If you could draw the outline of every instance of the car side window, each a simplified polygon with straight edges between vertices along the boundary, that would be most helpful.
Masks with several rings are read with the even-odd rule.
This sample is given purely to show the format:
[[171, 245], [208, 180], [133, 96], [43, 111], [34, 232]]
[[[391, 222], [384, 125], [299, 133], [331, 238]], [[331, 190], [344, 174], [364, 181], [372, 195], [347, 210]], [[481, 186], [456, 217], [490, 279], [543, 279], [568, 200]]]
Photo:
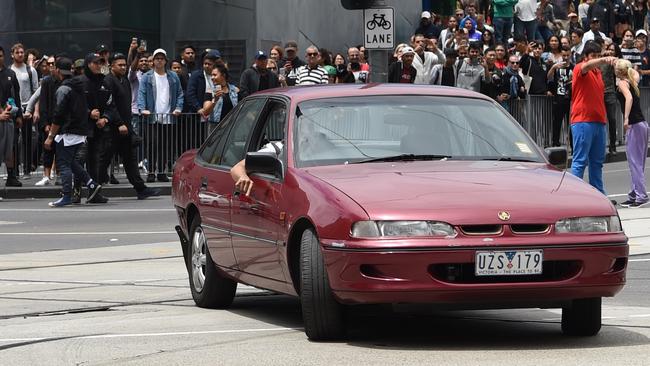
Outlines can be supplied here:
[[[199, 153], [199, 158], [206, 163], [213, 165], [219, 165], [221, 161], [224, 148], [230, 128], [234, 119], [233, 117], [229, 117], [220, 122], [216, 130], [209, 137], [204, 147]], [[230, 113], [229, 116], [236, 116], [236, 110], [234, 113]]]
[[245, 102], [234, 121], [234, 124], [230, 131], [223, 154], [221, 165], [229, 166], [233, 166], [245, 158], [247, 143], [258, 119], [266, 100], [260, 98], [256, 98]]
[[287, 107], [283, 102], [277, 101], [270, 101], [263, 123], [261, 125], [261, 132], [258, 136], [256, 142], [249, 151], [256, 151], [263, 147], [270, 142], [279, 141], [285, 141], [285, 128], [287, 112]]

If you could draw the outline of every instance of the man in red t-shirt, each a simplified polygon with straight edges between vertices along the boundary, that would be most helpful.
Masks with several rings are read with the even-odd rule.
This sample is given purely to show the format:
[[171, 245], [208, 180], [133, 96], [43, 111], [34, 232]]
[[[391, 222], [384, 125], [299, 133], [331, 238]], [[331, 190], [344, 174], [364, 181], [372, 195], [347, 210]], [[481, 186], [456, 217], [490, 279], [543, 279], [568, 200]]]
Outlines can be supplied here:
[[606, 124], [607, 118], [604, 100], [604, 86], [598, 66], [602, 64], [614, 64], [618, 59], [614, 57], [601, 57], [601, 45], [591, 40], [583, 48], [583, 61], [575, 66], [573, 73], [570, 123], [573, 140], [572, 174], [582, 179], [585, 168], [589, 166], [589, 183], [605, 195], [602, 177], [602, 169], [605, 158], [606, 144]]
[[416, 69], [412, 66], [415, 54], [413, 48], [407, 46], [402, 49], [402, 54], [400, 60], [394, 63], [389, 66], [388, 83], [414, 83], [417, 73]]

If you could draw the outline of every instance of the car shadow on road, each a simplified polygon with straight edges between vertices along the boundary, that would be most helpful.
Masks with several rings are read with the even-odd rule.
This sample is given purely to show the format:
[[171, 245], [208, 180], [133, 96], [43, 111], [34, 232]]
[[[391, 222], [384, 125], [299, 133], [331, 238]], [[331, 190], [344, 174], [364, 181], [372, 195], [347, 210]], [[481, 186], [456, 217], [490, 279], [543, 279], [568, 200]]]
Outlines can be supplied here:
[[[391, 306], [353, 306], [346, 311], [347, 338], [346, 343], [351, 346], [367, 348], [410, 350], [521, 350], [607, 348], [650, 344], [650, 339], [631, 327], [618, 326], [616, 320], [606, 320], [599, 334], [594, 337], [569, 337], [562, 334], [558, 313], [540, 309], [484, 311], [450, 311], [428, 310], [423, 306], [395, 311]], [[237, 296], [229, 312], [281, 327], [302, 329], [303, 325], [300, 304], [297, 298], [269, 293], [259, 295]]]

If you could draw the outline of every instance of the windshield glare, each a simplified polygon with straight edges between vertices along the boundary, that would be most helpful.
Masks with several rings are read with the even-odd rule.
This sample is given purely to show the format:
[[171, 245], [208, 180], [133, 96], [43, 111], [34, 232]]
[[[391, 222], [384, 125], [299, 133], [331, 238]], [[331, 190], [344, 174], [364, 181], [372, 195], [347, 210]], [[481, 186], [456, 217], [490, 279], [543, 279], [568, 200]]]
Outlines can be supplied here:
[[405, 154], [447, 156], [455, 160], [511, 159], [544, 162], [533, 142], [503, 111], [490, 102], [478, 99], [434, 96], [375, 96], [371, 97], [352, 97], [315, 100], [301, 103], [296, 114], [297, 120], [294, 129], [294, 158], [298, 167], [345, 164]]

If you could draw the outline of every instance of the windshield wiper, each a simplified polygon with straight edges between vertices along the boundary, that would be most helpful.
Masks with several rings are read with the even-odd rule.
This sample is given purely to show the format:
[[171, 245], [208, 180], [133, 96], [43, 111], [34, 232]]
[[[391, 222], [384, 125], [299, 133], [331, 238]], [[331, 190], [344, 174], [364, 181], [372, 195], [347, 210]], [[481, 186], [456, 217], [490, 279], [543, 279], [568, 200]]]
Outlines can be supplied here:
[[505, 157], [491, 158], [484, 158], [480, 160], [486, 160], [503, 161], [522, 162], [538, 162], [540, 161], [529, 159], [523, 158], [519, 158], [507, 157], [503, 156]]
[[401, 154], [399, 155], [389, 156], [367, 159], [352, 163], [350, 164], [356, 164], [374, 162], [382, 162], [405, 161], [428, 160], [433, 160], [448, 159], [453, 157], [447, 155], [434, 155], [412, 154]]

